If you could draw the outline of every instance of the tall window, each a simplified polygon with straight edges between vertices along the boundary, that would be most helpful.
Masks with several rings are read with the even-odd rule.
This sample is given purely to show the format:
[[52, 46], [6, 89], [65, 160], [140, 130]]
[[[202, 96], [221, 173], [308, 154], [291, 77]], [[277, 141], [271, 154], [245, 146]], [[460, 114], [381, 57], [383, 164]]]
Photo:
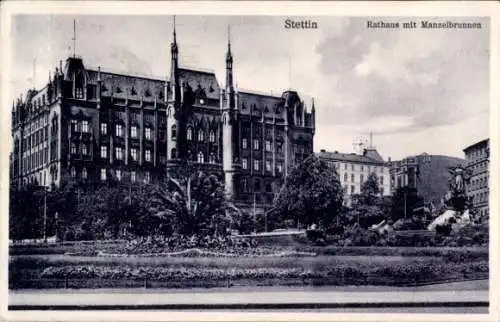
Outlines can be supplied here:
[[282, 173], [283, 171], [283, 164], [280, 162], [278, 162], [277, 165], [277, 169], [278, 173]]
[[121, 147], [116, 147], [115, 150], [115, 155], [117, 160], [123, 160], [123, 148]]
[[200, 163], [204, 163], [204, 154], [200, 151], [197, 156], [197, 161]]
[[130, 178], [131, 182], [136, 182], [136, 173], [135, 171], [131, 171]]
[[355, 165], [353, 164], [351, 164], [351, 170], [354, 171], [355, 171]]
[[131, 149], [130, 153], [131, 152], [130, 156], [131, 154], [131, 158], [133, 161], [137, 161], [138, 157], [137, 159], [137, 149], [135, 148], [131, 148]]
[[212, 131], [210, 131], [209, 136], [209, 140], [212, 144], [213, 143], [215, 142], [215, 133]]
[[73, 166], [71, 169], [71, 177], [74, 178], [76, 177], [76, 170]]
[[151, 150], [147, 149], [145, 151], [145, 161], [150, 162], [151, 162], [152, 157], [151, 156]]
[[147, 127], [146, 129], [145, 127], [145, 139], [147, 140], [151, 140], [152, 138], [152, 133], [151, 128]]
[[260, 167], [260, 163], [259, 160], [254, 160], [254, 169], [255, 171], [259, 171]]
[[101, 135], [107, 135], [107, 123], [101, 123], [100, 125], [100, 129]]
[[100, 171], [100, 177], [101, 181], [105, 181], [107, 177], [106, 176], [106, 169], [102, 168]]
[[84, 133], [88, 133], [89, 131], [89, 124], [88, 120], [83, 120], [82, 123], [82, 132]]
[[272, 161], [266, 160], [265, 164], [266, 170], [267, 171], [269, 172], [272, 171], [271, 162]]
[[211, 153], [209, 157], [209, 162], [210, 164], [214, 164], [216, 163], [215, 158], [215, 154], [213, 153]]
[[82, 171], [82, 179], [87, 179], [87, 174], [88, 176], [87, 169], [84, 167]]
[[360, 176], [360, 183], [363, 183], [364, 181], [364, 176], [362, 173]]
[[122, 173], [121, 170], [117, 169], [115, 173], [118, 181], [121, 181], [122, 177]]
[[172, 125], [171, 130], [171, 136], [172, 140], [174, 140], [175, 141], [177, 137], [177, 127], [174, 123], [174, 125]]
[[351, 194], [354, 194], [355, 192], [355, 186], [353, 185], [351, 185]]
[[380, 184], [383, 185], [384, 183], [384, 177], [382, 176], [380, 176]]
[[355, 175], [353, 174], [351, 174], [351, 182], [355, 182]]
[[344, 173], [344, 182], [347, 182], [348, 180], [348, 174], [346, 173]]
[[119, 137], [122, 137], [123, 135], [123, 126], [120, 124], [116, 124], [115, 129], [115, 135]]
[[198, 141], [200, 141], [200, 142], [204, 140], [204, 134], [203, 130], [200, 129], [198, 132]]
[[100, 154], [101, 158], [107, 158], [107, 146], [101, 146], [100, 149]]
[[253, 142], [254, 150], [258, 150], [259, 148], [259, 141], [258, 139], [254, 139]]
[[243, 158], [242, 161], [242, 168], [246, 170], [247, 168], [248, 170], [248, 160], [245, 158]]
[[170, 158], [173, 159], [177, 158], [177, 152], [175, 148], [172, 148], [171, 150], [171, 154]]
[[192, 128], [190, 127], [188, 127], [187, 132], [187, 140], [190, 141], [192, 140], [193, 135], [192, 131], [193, 132]]
[[271, 146], [271, 141], [267, 140], [266, 139], [265, 148], [267, 152], [271, 152], [271, 148], [272, 144]]
[[150, 179], [150, 174], [147, 170], [144, 175], [144, 181], [145, 183], [149, 183], [151, 178]]
[[78, 124], [77, 120], [73, 120], [75, 119], [71, 120], [71, 130], [74, 132], [78, 132]]
[[87, 154], [88, 156], [88, 148], [87, 144], [82, 144], [82, 154], [86, 156]]
[[71, 143], [71, 154], [76, 154], [76, 145], [75, 143]]
[[248, 139], [244, 138], [242, 140], [242, 149], [247, 149], [247, 145], [248, 143], [247, 144], [247, 140]]
[[137, 126], [133, 125], [132, 127], [131, 125], [131, 138], [136, 138], [138, 137], [137, 130]]

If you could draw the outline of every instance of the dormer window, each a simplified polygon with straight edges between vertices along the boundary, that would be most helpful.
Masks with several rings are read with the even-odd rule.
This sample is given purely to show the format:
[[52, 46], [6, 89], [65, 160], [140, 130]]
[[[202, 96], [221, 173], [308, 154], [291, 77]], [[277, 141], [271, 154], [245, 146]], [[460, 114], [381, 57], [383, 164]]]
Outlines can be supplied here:
[[133, 86], [130, 91], [131, 95], [137, 95], [137, 92]]
[[80, 71], [75, 77], [75, 85], [74, 83], [75, 89], [75, 98], [79, 99], [83, 99], [84, 97], [84, 77], [82, 73]]
[[147, 97], [150, 97], [151, 95], [151, 93], [149, 89], [146, 89], [145, 92], [145, 94], [143, 94]]
[[116, 88], [116, 93], [121, 93], [122, 91], [120, 87], [118, 85]]

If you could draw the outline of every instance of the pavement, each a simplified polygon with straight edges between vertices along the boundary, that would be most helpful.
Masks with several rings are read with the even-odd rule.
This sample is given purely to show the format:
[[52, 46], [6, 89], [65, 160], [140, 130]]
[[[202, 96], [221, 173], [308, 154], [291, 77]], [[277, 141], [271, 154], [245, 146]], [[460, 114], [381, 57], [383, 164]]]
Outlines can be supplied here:
[[406, 288], [396, 287], [273, 287], [202, 289], [179, 290], [163, 289], [118, 289], [38, 290], [9, 290], [9, 310], [91, 310], [95, 309], [118, 310], [126, 309], [131, 310], [144, 309], [167, 310], [224, 309], [253, 310], [324, 310], [349, 312], [356, 312], [363, 310], [387, 312], [422, 309], [432, 312], [436, 311], [445, 312], [461, 310], [470, 313], [487, 311], [489, 298], [488, 281], [484, 280]]

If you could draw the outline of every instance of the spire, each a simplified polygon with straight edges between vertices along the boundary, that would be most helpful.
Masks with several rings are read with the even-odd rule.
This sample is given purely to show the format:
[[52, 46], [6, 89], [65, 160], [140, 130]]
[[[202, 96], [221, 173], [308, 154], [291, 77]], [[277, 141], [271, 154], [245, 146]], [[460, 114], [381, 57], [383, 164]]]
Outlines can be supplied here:
[[173, 41], [171, 44], [171, 49], [172, 59], [177, 59], [178, 49], [176, 38], [176, 27], [175, 14], [173, 17]]
[[73, 35], [72, 39], [73, 43], [73, 58], [77, 57], [76, 56], [76, 21], [74, 18], [73, 23]]
[[101, 68], [99, 65], [98, 68], [97, 81], [101, 81]]
[[315, 106], [314, 97], [312, 97], [312, 104], [311, 113], [315, 113]]
[[[231, 51], [230, 29], [230, 27], [228, 24], [228, 47], [226, 55], [226, 93], [230, 96], [230, 100], [232, 100], [232, 95], [234, 93], [233, 80], [233, 59]], [[232, 101], [230, 102], [232, 105]]]
[[228, 31], [227, 29], [228, 35], [228, 47], [226, 57], [226, 62], [228, 63], [230, 62], [231, 64], [233, 60], [231, 50], [231, 38], [230, 29], [230, 25], [228, 25]]

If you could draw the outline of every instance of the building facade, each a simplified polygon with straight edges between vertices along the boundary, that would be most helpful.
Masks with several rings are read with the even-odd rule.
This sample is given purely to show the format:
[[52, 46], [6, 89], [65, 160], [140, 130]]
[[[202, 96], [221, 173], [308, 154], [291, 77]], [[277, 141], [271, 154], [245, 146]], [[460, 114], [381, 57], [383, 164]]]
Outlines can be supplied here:
[[313, 138], [315, 131], [315, 117], [314, 102], [309, 112], [297, 92], [290, 90], [279, 96], [275, 96], [237, 90], [233, 84], [233, 58], [229, 41], [226, 56], [226, 78], [224, 86], [220, 85], [214, 72], [179, 67], [179, 49], [174, 28], [171, 50], [170, 75], [168, 80], [113, 73], [85, 67], [82, 57], [68, 57], [63, 68], [62, 60], [43, 89], [31, 89], [12, 104], [12, 128], [13, 150], [11, 156], [11, 179], [14, 184], [36, 183], [43, 186], [58, 185], [65, 180], [79, 180], [85, 182], [104, 182], [111, 179], [128, 182], [154, 182], [162, 179], [168, 169], [188, 160], [202, 171], [216, 174], [223, 180], [227, 191], [237, 203], [262, 205], [269, 204], [278, 190], [278, 184], [292, 166], [313, 152]]
[[391, 183], [394, 191], [399, 188], [406, 187], [416, 189], [419, 195], [423, 198], [425, 203], [431, 202], [435, 205], [439, 204], [446, 193], [449, 189], [449, 184], [450, 176], [448, 168], [466, 164], [464, 159], [441, 155], [432, 155], [425, 153], [419, 155], [409, 156], [398, 161], [391, 162]]
[[361, 193], [361, 187], [371, 173], [375, 173], [379, 181], [380, 192], [382, 196], [391, 196], [391, 191], [389, 165], [374, 148], [366, 148], [362, 155], [353, 153], [349, 154], [336, 152], [329, 152], [322, 150], [316, 155], [321, 159], [325, 161], [330, 167], [334, 167], [339, 175], [340, 181], [344, 191], [344, 201], [347, 206], [351, 206], [352, 196]]
[[466, 167], [471, 175], [467, 188], [467, 196], [471, 199], [473, 206], [477, 212], [478, 215], [483, 216], [489, 216], [489, 159], [490, 155], [489, 148], [489, 139], [486, 139], [473, 144], [464, 149], [465, 157], [467, 162]]

